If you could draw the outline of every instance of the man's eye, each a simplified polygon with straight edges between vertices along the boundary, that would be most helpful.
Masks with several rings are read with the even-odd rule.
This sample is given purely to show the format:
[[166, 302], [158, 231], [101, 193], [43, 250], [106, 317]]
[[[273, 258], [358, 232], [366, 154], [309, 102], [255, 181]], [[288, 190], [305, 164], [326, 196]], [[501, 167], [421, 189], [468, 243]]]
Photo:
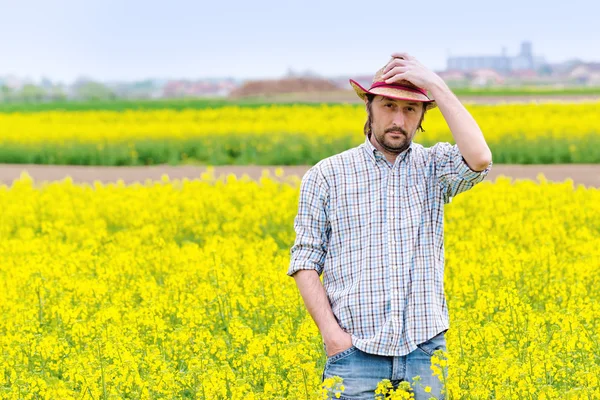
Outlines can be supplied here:
[[412, 112], [413, 110], [414, 112], [414, 108], [410, 107], [408, 107], [408, 110]]
[[386, 106], [391, 106], [389, 107], [393, 106], [391, 103], [390, 104], [386, 104]]

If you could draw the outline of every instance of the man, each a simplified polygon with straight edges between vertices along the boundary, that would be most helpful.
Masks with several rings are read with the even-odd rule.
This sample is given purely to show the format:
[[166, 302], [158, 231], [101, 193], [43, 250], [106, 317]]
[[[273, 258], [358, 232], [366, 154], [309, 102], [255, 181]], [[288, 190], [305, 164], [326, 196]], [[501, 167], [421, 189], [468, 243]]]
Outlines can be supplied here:
[[[327, 358], [322, 378], [337, 376], [343, 377], [345, 389], [340, 399], [373, 399], [377, 383], [388, 378], [396, 388], [401, 380], [413, 383], [412, 378], [418, 374], [422, 381], [414, 387], [415, 399], [444, 398], [441, 380], [431, 371], [431, 356], [436, 349], [446, 350], [445, 333], [450, 326], [443, 284], [444, 263], [443, 218], [444, 205], [485, 178], [492, 166], [492, 154], [476, 122], [439, 76], [425, 67], [408, 53], [393, 53], [390, 62], [376, 73], [368, 91], [351, 79], [350, 84], [365, 102], [368, 118], [365, 127], [365, 142], [359, 146], [320, 161], [304, 175], [301, 185], [298, 214], [295, 219], [296, 240], [291, 250], [291, 262], [287, 274], [294, 277], [305, 304], [321, 333]], [[428, 148], [413, 142], [416, 131], [420, 128], [426, 111], [437, 106], [445, 119], [457, 144], [442, 142]], [[423, 389], [427, 386], [431, 388], [430, 394]]]

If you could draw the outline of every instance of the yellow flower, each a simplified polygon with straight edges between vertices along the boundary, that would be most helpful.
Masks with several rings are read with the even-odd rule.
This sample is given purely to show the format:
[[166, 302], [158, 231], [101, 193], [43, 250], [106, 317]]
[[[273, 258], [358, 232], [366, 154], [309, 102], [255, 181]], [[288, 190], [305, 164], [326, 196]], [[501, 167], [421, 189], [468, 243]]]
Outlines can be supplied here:
[[[3, 398], [72, 398], [87, 393], [94, 398], [169, 398], [192, 397], [211, 399], [340, 398], [345, 390], [342, 376], [321, 379], [325, 360], [320, 332], [305, 307], [295, 282], [285, 274], [294, 237], [293, 224], [298, 204], [299, 184], [280, 183], [267, 177], [260, 183], [238, 179], [217, 179], [210, 173], [200, 179], [183, 181], [168, 178], [136, 185], [79, 185], [67, 180], [36, 186], [26, 173], [10, 186], [0, 186], [0, 274], [3, 283], [0, 300], [6, 318], [0, 319], [2, 358], [0, 376]], [[599, 335], [600, 307], [596, 297], [600, 254], [600, 192], [597, 188], [573, 187], [572, 182], [513, 181], [501, 176], [493, 183], [484, 181], [445, 207], [444, 285], [448, 295], [451, 326], [446, 335], [447, 351], [437, 350], [431, 358], [430, 374], [441, 381], [446, 398], [600, 398], [600, 365], [595, 361]], [[396, 389], [385, 379], [374, 390], [379, 399], [414, 399], [414, 389], [403, 380]], [[412, 381], [422, 385], [423, 374]]]

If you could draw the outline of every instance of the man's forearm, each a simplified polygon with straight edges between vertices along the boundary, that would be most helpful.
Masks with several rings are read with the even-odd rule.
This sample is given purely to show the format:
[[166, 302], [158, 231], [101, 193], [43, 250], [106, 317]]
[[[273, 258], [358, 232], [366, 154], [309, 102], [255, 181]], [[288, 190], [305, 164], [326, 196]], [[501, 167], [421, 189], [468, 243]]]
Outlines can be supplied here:
[[465, 160], [471, 169], [479, 171], [485, 169], [492, 160], [492, 154], [476, 121], [452, 92], [441, 78], [436, 84], [431, 86], [431, 94], [441, 112], [449, 127], [459, 149]]
[[318, 273], [314, 270], [299, 270], [293, 275], [306, 307], [316, 324], [325, 342], [330, 337], [342, 330], [334, 316], [324, 288], [319, 278]]

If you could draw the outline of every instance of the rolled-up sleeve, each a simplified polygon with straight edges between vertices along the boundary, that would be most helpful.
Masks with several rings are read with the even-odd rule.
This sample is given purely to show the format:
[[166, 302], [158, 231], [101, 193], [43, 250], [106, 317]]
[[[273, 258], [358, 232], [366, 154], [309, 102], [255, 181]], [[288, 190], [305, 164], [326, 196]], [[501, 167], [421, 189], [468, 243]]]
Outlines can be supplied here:
[[445, 204], [449, 203], [453, 197], [470, 189], [483, 180], [488, 174], [493, 164], [492, 160], [485, 169], [481, 171], [475, 171], [471, 169], [460, 152], [456, 144], [453, 145], [447, 142], [440, 142], [431, 147], [435, 165], [435, 173], [442, 190]]
[[294, 221], [296, 236], [294, 244], [290, 250], [291, 258], [287, 273], [290, 277], [299, 270], [316, 270], [319, 276], [322, 274], [328, 246], [331, 230], [328, 216], [329, 192], [327, 185], [317, 165], [312, 167], [304, 175], [301, 182], [297, 215]]

